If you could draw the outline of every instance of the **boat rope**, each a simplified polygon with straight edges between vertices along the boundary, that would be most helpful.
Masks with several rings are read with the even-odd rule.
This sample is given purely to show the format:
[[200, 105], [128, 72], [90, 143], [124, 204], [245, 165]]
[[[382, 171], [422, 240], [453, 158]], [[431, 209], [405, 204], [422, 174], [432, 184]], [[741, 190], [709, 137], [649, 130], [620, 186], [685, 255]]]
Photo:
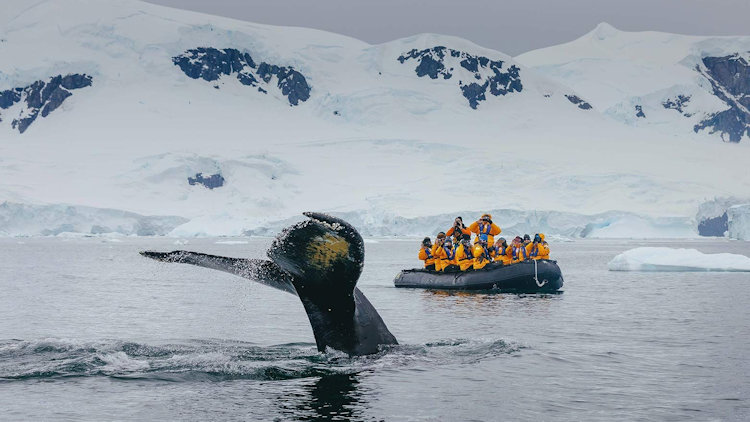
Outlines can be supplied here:
[[538, 279], [538, 270], [537, 266], [538, 264], [537, 260], [533, 259], [535, 270], [535, 274], [534, 279], [538, 287], [543, 287], [546, 283], [547, 285], [547, 280], [543, 280], [540, 284], [540, 282]]

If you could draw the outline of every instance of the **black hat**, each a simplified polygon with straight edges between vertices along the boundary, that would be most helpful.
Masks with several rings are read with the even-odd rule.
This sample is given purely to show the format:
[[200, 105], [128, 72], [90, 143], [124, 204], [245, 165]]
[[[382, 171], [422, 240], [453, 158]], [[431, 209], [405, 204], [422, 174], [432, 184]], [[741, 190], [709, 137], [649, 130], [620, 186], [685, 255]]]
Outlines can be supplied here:
[[430, 237], [425, 237], [422, 242], [423, 245], [426, 245], [431, 244], [431, 240]]
[[525, 234], [523, 238], [523, 240], [531, 240], [530, 236], [527, 234]]

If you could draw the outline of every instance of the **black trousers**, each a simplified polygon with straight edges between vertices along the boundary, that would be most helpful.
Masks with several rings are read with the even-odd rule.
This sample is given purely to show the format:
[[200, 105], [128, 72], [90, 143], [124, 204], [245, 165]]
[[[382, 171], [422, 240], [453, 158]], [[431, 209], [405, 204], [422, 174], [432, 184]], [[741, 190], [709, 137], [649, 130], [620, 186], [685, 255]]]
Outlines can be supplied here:
[[435, 271], [435, 266], [434, 264], [430, 264], [425, 266], [425, 270], [430, 271]]

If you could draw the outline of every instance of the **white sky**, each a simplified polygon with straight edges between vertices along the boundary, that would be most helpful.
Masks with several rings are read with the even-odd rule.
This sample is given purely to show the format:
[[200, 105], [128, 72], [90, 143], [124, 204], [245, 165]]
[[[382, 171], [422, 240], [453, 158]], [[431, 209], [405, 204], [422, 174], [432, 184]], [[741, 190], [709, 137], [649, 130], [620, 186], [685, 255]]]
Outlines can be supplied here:
[[495, 49], [511, 55], [572, 40], [588, 32], [601, 22], [605, 21], [620, 29], [630, 31], [652, 30], [697, 35], [750, 35], [750, 0], [368, 0], [146, 0], [152, 3], [224, 16], [259, 23], [316, 28], [350, 36], [372, 43], [380, 43], [424, 32], [438, 33], [463, 37], [483, 46]]

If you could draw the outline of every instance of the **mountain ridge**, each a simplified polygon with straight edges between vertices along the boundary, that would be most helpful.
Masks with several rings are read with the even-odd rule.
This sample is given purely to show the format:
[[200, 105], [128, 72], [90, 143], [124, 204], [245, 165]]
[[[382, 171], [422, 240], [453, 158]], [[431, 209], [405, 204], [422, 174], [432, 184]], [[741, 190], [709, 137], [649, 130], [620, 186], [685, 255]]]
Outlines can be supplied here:
[[[364, 211], [402, 216], [436, 215], [460, 209], [540, 209], [591, 215], [612, 210], [656, 216], [692, 216], [701, 201], [717, 196], [741, 196], [750, 189], [745, 163], [750, 156], [747, 142], [726, 146], [715, 136], [693, 132], [694, 120], [725, 103], [704, 86], [690, 85], [691, 100], [680, 100], [683, 90], [644, 91], [654, 99], [633, 104], [621, 101], [618, 108], [597, 101], [596, 83], [570, 87], [564, 78], [457, 37], [424, 34], [375, 45], [318, 30], [260, 25], [162, 7], [132, 0], [115, 1], [67, 0], [39, 3], [0, 25], [0, 91], [22, 92], [32, 82], [75, 73], [91, 77], [91, 84], [59, 100], [43, 118], [39, 107], [0, 109], [0, 199], [25, 204], [65, 204], [132, 211], [141, 215], [172, 215], [190, 219], [180, 233], [238, 233], [312, 209], [342, 212]], [[200, 183], [190, 183], [199, 173], [223, 182], [211, 189]], [[34, 113], [40, 113], [22, 133], [11, 123]], [[623, 36], [602, 25], [609, 39]], [[691, 84], [696, 72], [686, 67]], [[707, 174], [693, 168], [712, 168]]]

